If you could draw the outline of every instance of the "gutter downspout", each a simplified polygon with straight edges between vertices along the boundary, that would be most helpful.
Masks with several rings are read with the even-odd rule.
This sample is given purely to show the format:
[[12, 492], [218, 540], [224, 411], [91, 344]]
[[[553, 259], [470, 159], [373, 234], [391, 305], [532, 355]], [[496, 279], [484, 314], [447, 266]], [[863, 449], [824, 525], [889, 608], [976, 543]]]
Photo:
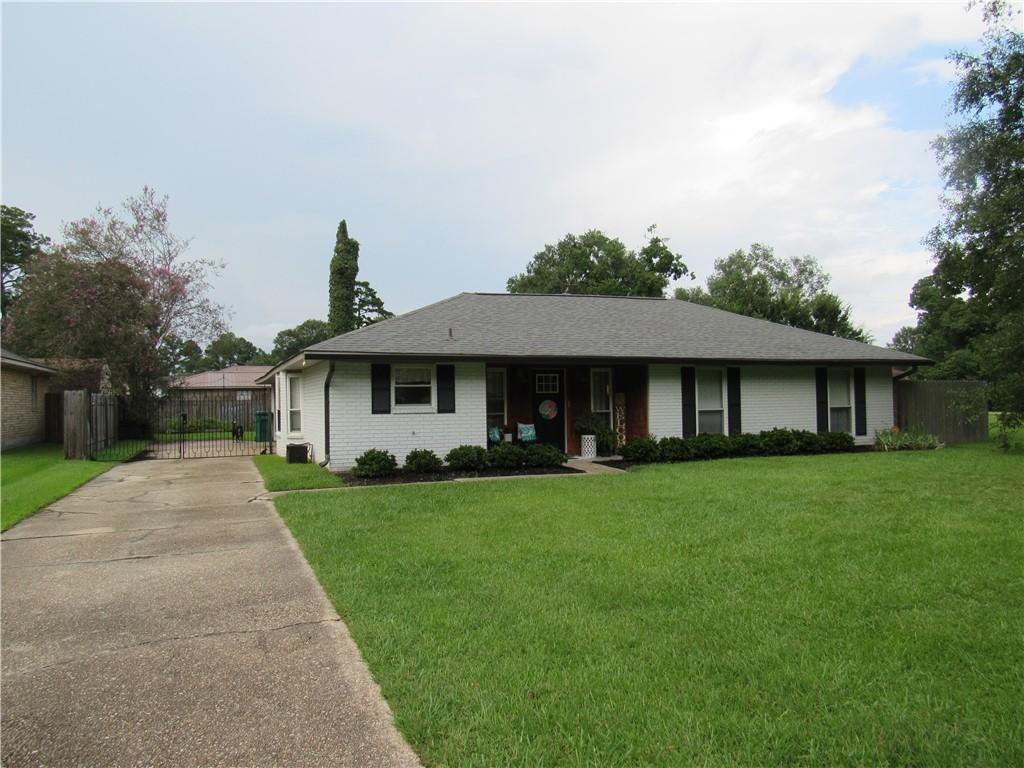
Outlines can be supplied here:
[[330, 388], [333, 378], [335, 370], [335, 360], [330, 360], [328, 372], [325, 378], [324, 389], [324, 451], [325, 457], [323, 461], [318, 464], [323, 467], [329, 466], [330, 456]]

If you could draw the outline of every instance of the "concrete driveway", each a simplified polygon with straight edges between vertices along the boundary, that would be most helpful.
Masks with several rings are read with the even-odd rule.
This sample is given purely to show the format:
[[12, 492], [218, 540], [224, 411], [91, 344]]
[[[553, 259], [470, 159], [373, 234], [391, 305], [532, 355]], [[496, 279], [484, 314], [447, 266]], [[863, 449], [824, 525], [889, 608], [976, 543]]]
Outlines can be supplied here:
[[249, 500], [264, 490], [251, 458], [124, 463], [2, 535], [2, 763], [5, 767], [83, 765], [163, 765], [414, 766], [419, 762], [392, 724], [390, 712], [358, 651], [270, 502]]

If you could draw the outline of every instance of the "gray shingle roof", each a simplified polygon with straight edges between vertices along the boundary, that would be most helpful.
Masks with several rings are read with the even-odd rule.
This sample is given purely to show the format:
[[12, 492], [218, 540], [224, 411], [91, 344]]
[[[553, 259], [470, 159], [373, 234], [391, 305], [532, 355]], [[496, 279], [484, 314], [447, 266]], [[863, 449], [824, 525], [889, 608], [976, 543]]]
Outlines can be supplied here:
[[926, 364], [931, 361], [911, 354], [759, 320], [679, 300], [607, 296], [463, 293], [397, 317], [313, 345], [305, 351], [311, 357], [419, 357], [493, 359], [502, 358], [614, 359], [644, 361], [710, 360], [725, 362], [797, 363], [838, 362], [907, 365]]
[[47, 374], [58, 373], [55, 369], [45, 364], [33, 359], [18, 354], [5, 348], [0, 348], [0, 361], [13, 367]]

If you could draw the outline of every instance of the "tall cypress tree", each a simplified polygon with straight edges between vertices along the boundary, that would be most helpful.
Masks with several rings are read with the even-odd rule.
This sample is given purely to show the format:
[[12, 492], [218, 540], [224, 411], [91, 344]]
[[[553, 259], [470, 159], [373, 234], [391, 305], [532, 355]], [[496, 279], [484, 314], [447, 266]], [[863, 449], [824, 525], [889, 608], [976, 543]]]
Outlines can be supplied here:
[[359, 242], [349, 237], [346, 221], [342, 220], [338, 226], [333, 257], [330, 264], [329, 287], [329, 311], [328, 322], [334, 334], [342, 334], [354, 330], [357, 326], [355, 314], [355, 285], [358, 272], [358, 262]]

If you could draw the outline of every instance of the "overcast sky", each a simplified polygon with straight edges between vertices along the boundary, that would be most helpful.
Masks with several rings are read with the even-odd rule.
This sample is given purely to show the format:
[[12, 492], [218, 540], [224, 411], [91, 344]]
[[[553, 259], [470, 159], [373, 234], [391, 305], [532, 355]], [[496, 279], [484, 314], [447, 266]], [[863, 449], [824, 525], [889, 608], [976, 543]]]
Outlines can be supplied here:
[[233, 330], [268, 349], [275, 331], [327, 313], [327, 270], [339, 218], [361, 243], [360, 278], [370, 280], [392, 311], [406, 311], [460, 291], [499, 291], [536, 251], [567, 233], [599, 228], [636, 248], [653, 222], [703, 282], [717, 258], [755, 241], [771, 244], [781, 256], [812, 254], [831, 272], [834, 288], [881, 344], [914, 316], [907, 303], [910, 288], [932, 268], [921, 240], [937, 219], [940, 183], [929, 143], [945, 124], [952, 72], [943, 58], [950, 49], [975, 45], [982, 31], [980, 14], [959, 3], [828, 5], [206, 5], [19, 5], [3, 4], [2, 199], [37, 214], [37, 229], [56, 238], [63, 222], [88, 214], [98, 204], [115, 205], [147, 184], [170, 196], [171, 228], [194, 239], [192, 253], [228, 263], [215, 288], [216, 298], [231, 307]]

